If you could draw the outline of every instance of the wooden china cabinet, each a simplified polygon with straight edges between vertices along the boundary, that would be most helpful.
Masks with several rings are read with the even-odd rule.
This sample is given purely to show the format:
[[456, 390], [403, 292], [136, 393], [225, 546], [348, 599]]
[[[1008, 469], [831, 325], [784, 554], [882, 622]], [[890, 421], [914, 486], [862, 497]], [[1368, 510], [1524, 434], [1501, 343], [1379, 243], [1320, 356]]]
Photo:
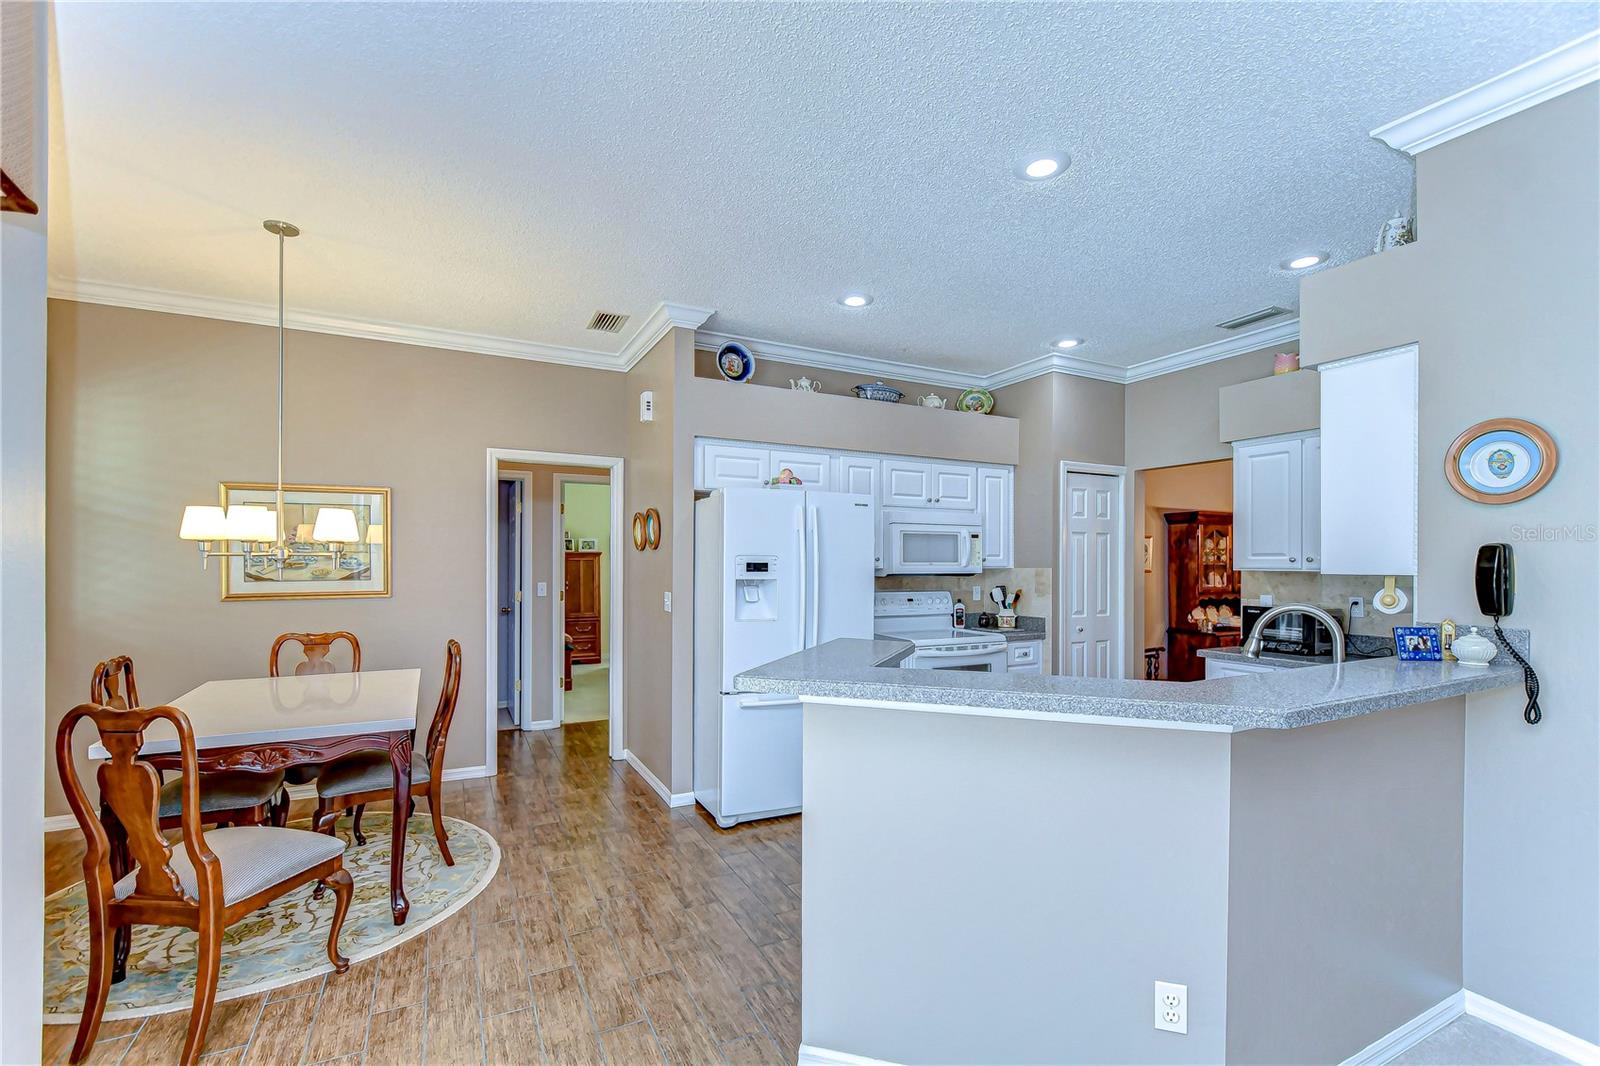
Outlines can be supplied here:
[[582, 664], [602, 662], [601, 629], [601, 553], [597, 551], [567, 551], [565, 555], [565, 623], [567, 638], [572, 645], [572, 662]]
[[[1191, 511], [1167, 513], [1168, 581], [1167, 680], [1192, 681], [1204, 678], [1204, 659], [1197, 653], [1201, 648], [1231, 647], [1240, 644], [1240, 573], [1232, 568], [1233, 515], [1227, 512]], [[1213, 616], [1235, 623], [1231, 626], [1215, 626]], [[1194, 617], [1197, 610], [1207, 615], [1203, 621]]]

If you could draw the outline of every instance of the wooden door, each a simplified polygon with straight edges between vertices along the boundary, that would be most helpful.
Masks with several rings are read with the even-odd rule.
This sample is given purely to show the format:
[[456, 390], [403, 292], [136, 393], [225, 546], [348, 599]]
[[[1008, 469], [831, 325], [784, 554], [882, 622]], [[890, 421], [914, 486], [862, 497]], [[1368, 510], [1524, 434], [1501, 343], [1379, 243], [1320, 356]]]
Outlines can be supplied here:
[[565, 623], [567, 639], [573, 644], [573, 663], [599, 663], [602, 659], [601, 626], [601, 553], [593, 551], [566, 552], [565, 561]]

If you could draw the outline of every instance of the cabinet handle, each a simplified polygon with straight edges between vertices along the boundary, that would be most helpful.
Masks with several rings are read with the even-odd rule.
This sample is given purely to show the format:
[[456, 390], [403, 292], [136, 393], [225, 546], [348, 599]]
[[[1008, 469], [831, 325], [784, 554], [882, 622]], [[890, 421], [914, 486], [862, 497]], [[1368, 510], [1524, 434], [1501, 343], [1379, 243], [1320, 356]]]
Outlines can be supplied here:
[[1297, 561], [1296, 557], [1289, 557], [1289, 562], [1293, 563], [1297, 562]]
[[1305, 560], [1308, 563], [1316, 562], [1314, 558], [1315, 557], [1307, 556]]

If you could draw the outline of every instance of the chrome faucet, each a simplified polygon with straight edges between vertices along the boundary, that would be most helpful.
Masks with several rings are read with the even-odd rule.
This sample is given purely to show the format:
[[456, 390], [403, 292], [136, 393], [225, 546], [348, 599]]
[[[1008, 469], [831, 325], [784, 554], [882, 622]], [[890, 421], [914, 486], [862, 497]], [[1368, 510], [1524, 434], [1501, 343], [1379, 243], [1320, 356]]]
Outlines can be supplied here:
[[1345, 635], [1338, 620], [1323, 608], [1314, 605], [1301, 603], [1291, 603], [1272, 607], [1259, 616], [1240, 653], [1247, 658], [1259, 658], [1263, 633], [1271, 620], [1286, 613], [1304, 613], [1318, 620], [1328, 628], [1333, 638], [1333, 659], [1337, 665], [1345, 660]]

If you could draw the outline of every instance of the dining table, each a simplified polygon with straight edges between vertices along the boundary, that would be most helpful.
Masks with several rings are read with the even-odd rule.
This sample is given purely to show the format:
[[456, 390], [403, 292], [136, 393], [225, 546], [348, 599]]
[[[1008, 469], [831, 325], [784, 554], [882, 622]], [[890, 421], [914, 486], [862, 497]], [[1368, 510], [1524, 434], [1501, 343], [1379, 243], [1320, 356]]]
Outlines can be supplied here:
[[[194, 735], [198, 771], [202, 774], [221, 771], [273, 772], [296, 766], [320, 765], [360, 751], [387, 750], [393, 770], [394, 791], [390, 865], [390, 901], [394, 925], [403, 925], [410, 910], [403, 883], [405, 841], [411, 797], [412, 744], [416, 728], [420, 669], [402, 669], [208, 681], [169, 702], [188, 717]], [[175, 730], [166, 722], [151, 725], [138, 757], [161, 772], [182, 770], [182, 755]], [[101, 804], [100, 816], [108, 837], [113, 880], [122, 878], [132, 868], [124, 831], [110, 805]], [[131, 925], [118, 928], [113, 980], [122, 980], [131, 941]], [[101, 761], [110, 755], [98, 740], [87, 751], [90, 757]]]

